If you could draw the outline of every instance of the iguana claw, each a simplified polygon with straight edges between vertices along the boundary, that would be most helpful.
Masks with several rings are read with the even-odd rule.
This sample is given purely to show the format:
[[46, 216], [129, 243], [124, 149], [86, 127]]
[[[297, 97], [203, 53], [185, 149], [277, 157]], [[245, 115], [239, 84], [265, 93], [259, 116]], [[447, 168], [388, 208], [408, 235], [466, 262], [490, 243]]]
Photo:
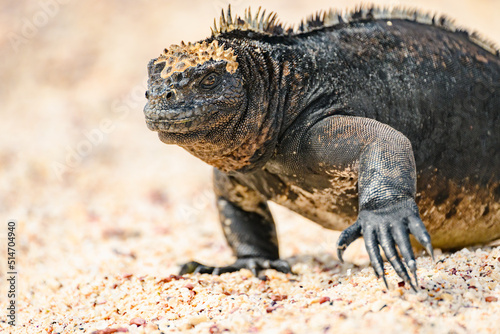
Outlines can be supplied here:
[[[386, 285], [384, 268], [379, 246], [382, 248], [387, 258], [399, 276], [416, 291], [415, 285], [418, 284], [416, 263], [409, 237], [410, 233], [414, 235], [433, 258], [433, 249], [430, 241], [430, 237], [423, 223], [415, 209], [406, 207], [401, 208], [399, 203], [380, 210], [361, 210], [357, 220], [353, 225], [343, 231], [338, 241], [337, 255], [342, 262], [342, 255], [347, 246], [362, 235], [364, 236], [366, 248], [376, 275], [383, 278]], [[397, 245], [407, 267], [406, 268], [396, 249]], [[407, 268], [411, 271], [414, 281], [414, 283], [408, 273]]]

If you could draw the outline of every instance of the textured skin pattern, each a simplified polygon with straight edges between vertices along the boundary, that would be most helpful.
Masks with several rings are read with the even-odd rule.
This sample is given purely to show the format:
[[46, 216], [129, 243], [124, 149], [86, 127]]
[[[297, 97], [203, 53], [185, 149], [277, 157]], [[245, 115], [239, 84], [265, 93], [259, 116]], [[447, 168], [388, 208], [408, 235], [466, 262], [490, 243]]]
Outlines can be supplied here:
[[242, 267], [287, 269], [279, 259], [274, 223], [265, 201], [275, 201], [328, 228], [343, 230], [338, 246], [340, 259], [344, 249], [358, 237], [363, 235], [376, 275], [384, 275], [379, 245], [399, 275], [412, 285], [407, 269], [415, 275], [416, 268], [409, 234], [432, 254], [432, 245], [444, 248], [455, 248], [500, 238], [500, 57], [471, 42], [467, 33], [400, 19], [366, 19], [320, 28], [321, 22], [309, 21], [316, 29], [297, 33], [279, 35], [234, 29], [205, 39], [208, 44], [215, 40], [236, 55], [238, 69], [230, 74], [225, 60], [210, 60], [164, 79], [159, 75], [165, 66], [149, 65], [150, 80], [145, 111], [148, 127], [157, 132], [164, 143], [180, 145], [215, 168], [215, 187], [222, 225], [227, 239], [239, 259], [236, 264], [220, 269], [192, 263], [183, 268], [183, 272], [216, 272], [236, 270]]

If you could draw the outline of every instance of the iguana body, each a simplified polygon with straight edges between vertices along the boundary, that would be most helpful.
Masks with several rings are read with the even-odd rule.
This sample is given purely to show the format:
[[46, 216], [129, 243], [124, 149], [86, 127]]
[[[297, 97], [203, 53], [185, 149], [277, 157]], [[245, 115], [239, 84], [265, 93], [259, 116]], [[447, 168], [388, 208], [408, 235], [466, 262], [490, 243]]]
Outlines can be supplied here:
[[415, 274], [416, 267], [409, 240], [409, 232], [432, 253], [428, 230], [434, 246], [450, 249], [500, 238], [500, 59], [498, 51], [473, 35], [457, 30], [445, 19], [435, 19], [413, 11], [364, 8], [344, 16], [332, 11], [309, 19], [296, 31], [286, 30], [272, 17], [246, 15], [243, 19], [224, 15], [211, 37], [200, 43], [172, 47], [149, 65], [148, 105], [144, 108], [148, 127], [157, 132], [164, 143], [179, 145], [215, 167], [215, 188], [222, 225], [226, 236], [238, 259], [233, 266], [216, 268], [190, 263], [182, 271], [221, 272], [247, 267], [256, 270], [265, 266], [287, 271], [287, 264], [279, 259], [274, 223], [266, 201], [275, 201], [330, 229], [344, 230], [339, 240], [339, 255], [354, 240], [362, 235], [377, 276], [384, 276], [379, 244], [399, 275], [412, 283], [396, 250], [397, 245], [409, 269]]

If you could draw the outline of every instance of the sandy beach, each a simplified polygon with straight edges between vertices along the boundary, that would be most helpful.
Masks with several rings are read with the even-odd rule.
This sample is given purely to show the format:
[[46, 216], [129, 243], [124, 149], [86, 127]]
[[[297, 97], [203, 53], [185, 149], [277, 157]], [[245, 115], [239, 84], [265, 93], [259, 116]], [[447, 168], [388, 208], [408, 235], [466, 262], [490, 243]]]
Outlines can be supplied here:
[[[171, 44], [204, 39], [227, 1], [70, 1], [45, 0], [29, 2], [4, 1], [0, 6], [0, 95], [2, 120], [0, 124], [0, 250], [0, 331], [7, 333], [284, 333], [500, 333], [500, 244], [466, 248], [452, 253], [437, 250], [435, 263], [424, 253], [418, 259], [418, 293], [412, 292], [386, 263], [389, 291], [374, 275], [362, 240], [357, 240], [346, 252], [344, 265], [337, 260], [335, 244], [339, 232], [329, 231], [277, 205], [270, 206], [277, 222], [281, 256], [290, 261], [295, 275], [268, 270], [254, 278], [248, 270], [218, 276], [202, 275], [176, 276], [180, 264], [193, 260], [208, 264], [227, 265], [234, 259], [220, 229], [212, 191], [211, 167], [177, 147], [164, 145], [145, 125], [143, 113], [147, 63]], [[375, 1], [379, 4], [409, 6], [455, 18], [458, 23], [500, 45], [500, 2], [492, 0], [460, 1]], [[237, 1], [232, 2], [233, 13], [243, 13], [245, 7], [262, 5], [269, 11], [276, 11], [282, 22], [294, 23], [323, 8], [353, 8], [355, 3], [344, 1]], [[15, 221], [15, 252], [17, 327], [8, 325], [9, 289], [7, 255], [9, 219]]]

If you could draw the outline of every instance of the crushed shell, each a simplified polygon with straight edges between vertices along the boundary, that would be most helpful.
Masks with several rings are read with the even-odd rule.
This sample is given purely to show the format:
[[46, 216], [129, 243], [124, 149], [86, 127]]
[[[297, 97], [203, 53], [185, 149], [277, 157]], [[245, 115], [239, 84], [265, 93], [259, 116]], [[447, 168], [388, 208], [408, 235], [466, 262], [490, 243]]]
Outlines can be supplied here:
[[237, 57], [232, 48], [225, 49], [223, 44], [219, 46], [218, 40], [214, 40], [212, 43], [203, 42], [193, 43], [177, 45], [172, 45], [162, 53], [155, 62], [155, 64], [164, 62], [165, 66], [161, 73], [161, 77], [165, 79], [170, 77], [174, 72], [182, 72], [191, 67], [194, 67], [207, 61], [212, 60], [216, 61], [223, 60], [227, 62], [226, 69], [229, 73], [234, 73], [238, 67], [236, 60]]

